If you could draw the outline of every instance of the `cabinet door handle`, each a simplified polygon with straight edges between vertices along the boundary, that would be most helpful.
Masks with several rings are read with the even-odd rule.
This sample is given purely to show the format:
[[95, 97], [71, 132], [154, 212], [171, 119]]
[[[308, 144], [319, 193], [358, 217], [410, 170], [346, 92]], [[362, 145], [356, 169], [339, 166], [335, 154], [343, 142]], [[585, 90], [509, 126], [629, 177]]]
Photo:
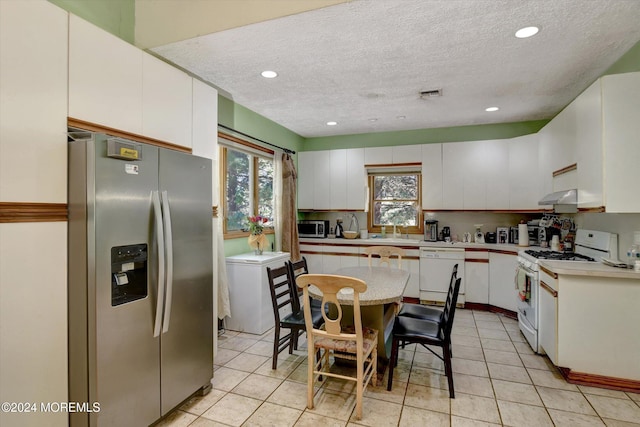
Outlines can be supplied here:
[[556, 291], [543, 281], [540, 281], [540, 285], [542, 289], [543, 289], [549, 293], [555, 298], [557, 298], [558, 294], [558, 292]]

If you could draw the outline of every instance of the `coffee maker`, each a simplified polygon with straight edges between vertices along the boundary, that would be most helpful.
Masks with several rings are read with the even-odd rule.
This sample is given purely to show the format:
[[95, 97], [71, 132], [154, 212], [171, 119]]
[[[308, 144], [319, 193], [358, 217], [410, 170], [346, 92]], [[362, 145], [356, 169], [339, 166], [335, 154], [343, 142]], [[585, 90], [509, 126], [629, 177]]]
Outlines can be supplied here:
[[424, 235], [424, 240], [427, 241], [433, 241], [433, 242], [437, 241], [438, 237], [438, 221], [436, 220], [425, 220]]

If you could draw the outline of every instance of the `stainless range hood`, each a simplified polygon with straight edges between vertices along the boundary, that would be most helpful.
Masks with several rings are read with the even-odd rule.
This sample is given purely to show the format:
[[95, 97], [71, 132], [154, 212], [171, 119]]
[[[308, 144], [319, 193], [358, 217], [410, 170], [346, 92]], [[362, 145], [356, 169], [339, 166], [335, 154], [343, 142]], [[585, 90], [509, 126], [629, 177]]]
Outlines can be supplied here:
[[577, 189], [569, 189], [571, 190], [560, 191], [548, 194], [539, 201], [538, 205], [553, 205], [555, 213], [573, 213], [577, 212]]

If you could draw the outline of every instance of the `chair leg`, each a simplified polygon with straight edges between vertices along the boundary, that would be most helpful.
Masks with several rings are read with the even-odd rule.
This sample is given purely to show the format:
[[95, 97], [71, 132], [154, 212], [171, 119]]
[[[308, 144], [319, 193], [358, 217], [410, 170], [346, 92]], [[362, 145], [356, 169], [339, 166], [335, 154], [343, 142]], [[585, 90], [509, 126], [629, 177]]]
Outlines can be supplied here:
[[280, 328], [277, 322], [274, 328], [274, 338], [273, 349], [272, 364], [272, 368], [273, 370], [277, 369], [277, 364], [278, 352], [280, 337]]
[[313, 341], [312, 343], [308, 343], [308, 358], [307, 363], [308, 367], [307, 378], [307, 409], [313, 409], [314, 405], [313, 399], [314, 383], [314, 364], [312, 363], [314, 351]]
[[358, 420], [362, 419], [362, 410], [363, 388], [364, 366], [364, 358], [362, 353], [357, 354], [357, 364], [356, 368], [357, 372], [356, 400], [356, 417]]
[[452, 363], [451, 356], [450, 343], [445, 343], [443, 346], [443, 352], [445, 367], [445, 374], [447, 377], [448, 381], [449, 393], [451, 399], [455, 398], [453, 377], [452, 372]]
[[398, 339], [394, 337], [392, 341], [392, 345], [391, 356], [388, 367], [389, 371], [388, 378], [387, 391], [392, 391], [393, 376], [393, 372], [395, 367], [397, 363], [398, 353], [398, 348], [399, 344]]
[[297, 350], [297, 342], [298, 330], [293, 328], [290, 329], [289, 338], [289, 345], [288, 354], [292, 354], [295, 347]]

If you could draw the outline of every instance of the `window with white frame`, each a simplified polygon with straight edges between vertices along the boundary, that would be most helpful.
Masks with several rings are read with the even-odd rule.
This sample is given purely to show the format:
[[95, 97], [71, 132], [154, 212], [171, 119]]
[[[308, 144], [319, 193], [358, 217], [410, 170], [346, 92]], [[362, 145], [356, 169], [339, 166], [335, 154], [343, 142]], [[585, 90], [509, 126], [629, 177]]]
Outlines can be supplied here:
[[381, 172], [368, 172], [369, 188], [369, 230], [373, 232], [380, 232], [383, 225], [389, 231], [396, 224], [398, 233], [422, 233], [423, 229], [421, 218], [421, 173], [416, 171], [403, 172], [393, 171]]
[[260, 150], [245, 149], [237, 144], [233, 146], [222, 145], [221, 154], [223, 171], [221, 188], [223, 193], [224, 233], [242, 235], [247, 233], [248, 226], [247, 217], [260, 215], [269, 219], [265, 226], [265, 232], [273, 232], [274, 202], [274, 166], [273, 155], [265, 151], [263, 155]]

